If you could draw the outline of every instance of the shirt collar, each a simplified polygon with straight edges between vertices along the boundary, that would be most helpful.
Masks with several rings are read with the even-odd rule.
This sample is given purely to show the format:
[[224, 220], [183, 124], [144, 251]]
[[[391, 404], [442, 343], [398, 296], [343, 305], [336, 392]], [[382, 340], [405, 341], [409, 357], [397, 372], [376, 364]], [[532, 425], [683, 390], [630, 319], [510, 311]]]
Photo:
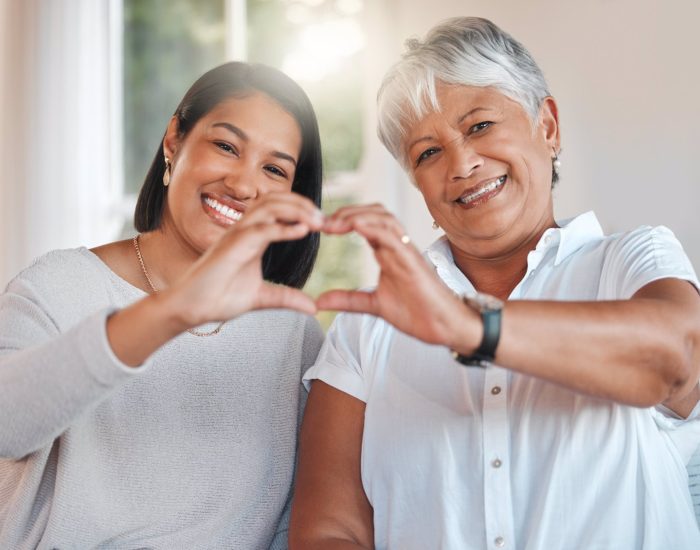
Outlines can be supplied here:
[[[594, 212], [589, 211], [576, 217], [564, 220], [558, 224], [560, 227], [548, 231], [556, 232], [558, 237], [552, 240], [558, 240], [559, 244], [554, 264], [558, 265], [569, 256], [577, 251], [586, 244], [601, 240], [604, 236], [603, 230]], [[546, 231], [541, 240], [542, 241], [547, 233]]]
[[[590, 211], [569, 219], [566, 219], [558, 223], [559, 227], [546, 230], [535, 248], [540, 258], [550, 249], [557, 247], [554, 265], [558, 265], [572, 254], [588, 243], [602, 239], [604, 235], [602, 228], [594, 212]], [[425, 252], [425, 256], [434, 266], [441, 279], [455, 292], [473, 291], [474, 287], [464, 275], [456, 266], [447, 238], [444, 234], [428, 247]], [[534, 267], [529, 265], [528, 271]]]

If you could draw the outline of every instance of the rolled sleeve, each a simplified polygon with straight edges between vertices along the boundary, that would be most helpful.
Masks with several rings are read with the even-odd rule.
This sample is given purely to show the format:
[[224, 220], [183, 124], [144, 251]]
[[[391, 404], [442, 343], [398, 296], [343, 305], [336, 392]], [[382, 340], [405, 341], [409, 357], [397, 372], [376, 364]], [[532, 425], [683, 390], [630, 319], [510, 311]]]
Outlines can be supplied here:
[[367, 402], [367, 393], [366, 374], [364, 370], [366, 366], [360, 359], [361, 351], [362, 315], [354, 314], [340, 314], [336, 318], [328, 333], [315, 364], [304, 374], [303, 381], [306, 388], [310, 390], [312, 380], [318, 379], [364, 402]]

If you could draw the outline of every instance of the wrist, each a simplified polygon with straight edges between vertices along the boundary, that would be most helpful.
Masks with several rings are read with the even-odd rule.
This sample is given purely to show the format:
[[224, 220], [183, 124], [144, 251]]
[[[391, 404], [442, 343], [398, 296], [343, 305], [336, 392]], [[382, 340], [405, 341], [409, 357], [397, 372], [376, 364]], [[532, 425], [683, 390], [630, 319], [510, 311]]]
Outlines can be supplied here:
[[186, 300], [183, 299], [169, 288], [161, 292], [151, 295], [146, 299], [151, 301], [151, 305], [157, 310], [157, 316], [160, 320], [159, 323], [164, 331], [170, 333], [173, 337], [192, 328], [202, 324], [207, 321], [200, 318], [197, 313]]
[[464, 352], [466, 346], [458, 344], [450, 349], [455, 360], [465, 366], [473, 366], [486, 367], [493, 363], [500, 339], [502, 310], [505, 303], [493, 296], [477, 292], [473, 295], [465, 295], [461, 298], [464, 305], [479, 317], [481, 325], [481, 339], [476, 347], [469, 346], [470, 351]]
[[455, 303], [454, 312], [450, 317], [451, 322], [446, 333], [446, 345], [450, 350], [463, 355], [468, 355], [474, 352], [478, 348], [483, 336], [483, 325], [480, 314], [466, 304], [463, 300], [461, 295], [455, 294], [454, 299]]

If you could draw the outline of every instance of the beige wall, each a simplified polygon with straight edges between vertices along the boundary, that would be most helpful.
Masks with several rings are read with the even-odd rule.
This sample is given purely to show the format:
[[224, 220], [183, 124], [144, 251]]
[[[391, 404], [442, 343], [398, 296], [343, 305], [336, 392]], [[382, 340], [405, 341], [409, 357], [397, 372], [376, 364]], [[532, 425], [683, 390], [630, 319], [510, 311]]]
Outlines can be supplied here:
[[[374, 67], [368, 69], [368, 104], [372, 103], [381, 74], [403, 49], [403, 41], [410, 36], [422, 36], [432, 25], [449, 16], [468, 15], [488, 17], [519, 39], [529, 49], [542, 68], [560, 107], [562, 134], [562, 179], [555, 193], [556, 214], [561, 219], [592, 208], [597, 213], [605, 229], [611, 232], [646, 224], [665, 224], [675, 231], [696, 267], [700, 270], [700, 223], [697, 211], [700, 204], [700, 180], [698, 166], [700, 155], [700, 68], [696, 26], [700, 20], [700, 3], [695, 0], [664, 1], [636, 0], [591, 0], [586, 2], [561, 0], [441, 0], [427, 3], [414, 0], [372, 0], [372, 17], [376, 17], [368, 51]], [[400, 216], [419, 244], [428, 244], [434, 237], [417, 194], [402, 178], [397, 182], [385, 154], [370, 150], [365, 168], [369, 194], [388, 200], [395, 209], [404, 208]], [[374, 124], [368, 120], [367, 136], [370, 149], [381, 147], [374, 136]]]

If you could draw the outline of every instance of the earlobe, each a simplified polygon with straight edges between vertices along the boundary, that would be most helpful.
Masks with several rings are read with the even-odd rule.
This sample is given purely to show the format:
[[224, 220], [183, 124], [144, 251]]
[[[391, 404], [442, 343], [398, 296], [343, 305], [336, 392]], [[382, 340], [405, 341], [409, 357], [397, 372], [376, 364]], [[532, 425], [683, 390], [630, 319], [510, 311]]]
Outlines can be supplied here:
[[540, 126], [543, 132], [543, 136], [549, 147], [555, 151], [559, 151], [560, 147], [559, 120], [557, 103], [553, 97], [547, 96], [543, 101], [540, 111]]

